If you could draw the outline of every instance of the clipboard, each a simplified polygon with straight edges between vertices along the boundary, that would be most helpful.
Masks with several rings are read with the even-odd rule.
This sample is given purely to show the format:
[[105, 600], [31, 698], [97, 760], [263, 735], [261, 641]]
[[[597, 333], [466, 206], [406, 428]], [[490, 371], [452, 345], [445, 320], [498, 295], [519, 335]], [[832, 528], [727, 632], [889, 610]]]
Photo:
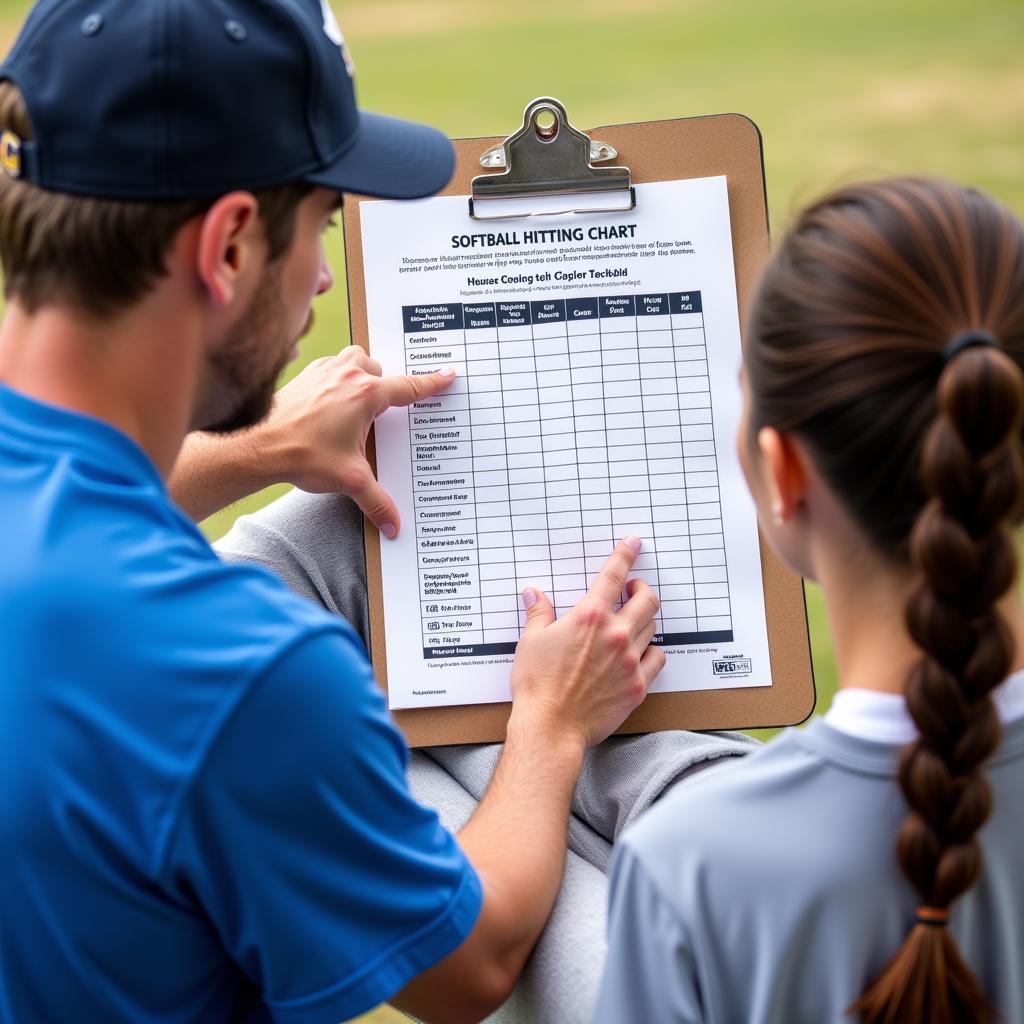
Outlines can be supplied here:
[[[491, 221], [496, 199], [526, 204], [520, 213], [499, 212], [500, 218], [537, 216], [528, 206], [535, 197], [559, 195], [560, 212], [628, 211], [636, 201], [635, 184], [690, 178], [726, 176], [740, 323], [744, 324], [758, 272], [770, 253], [761, 134], [753, 122], [741, 114], [724, 114], [667, 120], [608, 125], [593, 129], [593, 137], [570, 126], [563, 104], [545, 96], [527, 105], [522, 126], [509, 137], [455, 139], [456, 167], [452, 180], [439, 196], [468, 196], [471, 217]], [[781, 563], [759, 534], [772, 686], [650, 694], [619, 728], [618, 733], [638, 733], [671, 729], [712, 730], [775, 727], [802, 723], [814, 709], [815, 691], [802, 580]], [[492, 703], [391, 711], [411, 747], [504, 740], [511, 703]], [[359, 208], [370, 197], [346, 196], [343, 212], [351, 339], [369, 351], [368, 323]], [[372, 660], [379, 683], [387, 689], [384, 611], [379, 533], [367, 523], [365, 541]], [[376, 469], [373, 434], [367, 454]], [[621, 166], [597, 166], [619, 157]]]

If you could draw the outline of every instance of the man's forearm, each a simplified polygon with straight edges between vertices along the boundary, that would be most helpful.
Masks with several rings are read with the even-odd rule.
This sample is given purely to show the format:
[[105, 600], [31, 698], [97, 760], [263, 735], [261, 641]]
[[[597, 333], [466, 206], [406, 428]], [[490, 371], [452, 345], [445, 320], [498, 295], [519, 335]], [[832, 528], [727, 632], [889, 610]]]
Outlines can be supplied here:
[[410, 983], [393, 1004], [429, 1021], [478, 1020], [492, 1012], [510, 993], [552, 910], [563, 874], [570, 804], [583, 759], [584, 745], [571, 735], [543, 733], [513, 715], [502, 755], [486, 794], [457, 839], [480, 878], [484, 894], [481, 916], [471, 936], [451, 957], [453, 973], [446, 980], [458, 985], [461, 999], [453, 1001], [451, 988], [431, 973]]
[[172, 498], [194, 521], [198, 522], [257, 491], [282, 480], [283, 476], [275, 470], [277, 461], [271, 445], [259, 428], [221, 436], [197, 432], [187, 435], [168, 483]]
[[499, 921], [502, 949], [495, 952], [511, 962], [517, 975], [545, 924], [556, 897], [564, 866], [571, 799], [583, 761], [584, 746], [573, 738], [533, 734], [525, 723], [518, 724], [513, 716], [503, 753], [492, 781], [477, 811], [459, 834], [459, 841], [482, 880], [489, 897], [495, 889], [494, 912]]

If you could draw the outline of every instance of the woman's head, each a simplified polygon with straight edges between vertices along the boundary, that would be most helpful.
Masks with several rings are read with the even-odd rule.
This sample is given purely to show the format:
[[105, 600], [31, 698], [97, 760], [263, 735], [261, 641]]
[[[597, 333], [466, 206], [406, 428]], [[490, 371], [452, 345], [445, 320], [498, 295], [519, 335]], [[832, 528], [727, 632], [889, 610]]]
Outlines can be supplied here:
[[[937, 416], [945, 347], [963, 332], [985, 328], [999, 339], [1006, 359], [992, 350], [967, 349], [949, 364], [945, 385], [987, 399], [987, 390], [1006, 378], [1010, 361], [1024, 367], [1024, 227], [1007, 209], [980, 193], [941, 180], [908, 178], [869, 183], [838, 190], [804, 211], [764, 271], [750, 320], [745, 355], [750, 433], [767, 426], [800, 439], [817, 469], [874, 548], [891, 563], [909, 563], [911, 532], [926, 499], [920, 467], [925, 438]], [[977, 429], [992, 429], [981, 416]]]
[[[1021, 436], [1024, 407], [1024, 227], [1009, 211], [981, 193], [934, 179], [897, 179], [844, 188], [805, 210], [765, 271], [750, 319], [745, 351], [747, 460], [770, 458], [792, 440], [875, 557], [907, 577], [906, 631], [921, 654], [903, 686], [920, 739], [904, 748], [899, 780], [909, 810], [897, 840], [896, 857], [925, 911], [891, 962], [856, 1005], [864, 1020], [953, 1022], [991, 1020], [983, 995], [941, 922], [950, 905], [974, 883], [982, 866], [977, 833], [990, 811], [991, 794], [981, 768], [999, 742], [1000, 728], [990, 694], [1013, 666], [1013, 642], [996, 606], [1017, 578], [1013, 528], [1024, 509], [1024, 467]], [[766, 533], [787, 555], [787, 527], [768, 524]]]

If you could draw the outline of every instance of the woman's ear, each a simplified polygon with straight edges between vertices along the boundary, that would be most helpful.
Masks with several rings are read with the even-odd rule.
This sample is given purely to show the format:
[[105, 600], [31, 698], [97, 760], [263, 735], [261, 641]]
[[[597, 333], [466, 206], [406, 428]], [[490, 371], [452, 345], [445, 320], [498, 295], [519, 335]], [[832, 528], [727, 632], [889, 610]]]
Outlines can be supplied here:
[[196, 253], [196, 270], [200, 281], [213, 305], [228, 306], [235, 297], [238, 282], [255, 260], [260, 267], [265, 256], [265, 243], [258, 219], [258, 201], [250, 192], [231, 192], [217, 200], [203, 216], [199, 229]]
[[790, 520], [807, 495], [808, 476], [802, 452], [791, 436], [780, 432], [772, 427], [763, 427], [757, 433], [757, 445], [763, 467], [762, 471], [767, 485], [773, 521], [779, 526]]

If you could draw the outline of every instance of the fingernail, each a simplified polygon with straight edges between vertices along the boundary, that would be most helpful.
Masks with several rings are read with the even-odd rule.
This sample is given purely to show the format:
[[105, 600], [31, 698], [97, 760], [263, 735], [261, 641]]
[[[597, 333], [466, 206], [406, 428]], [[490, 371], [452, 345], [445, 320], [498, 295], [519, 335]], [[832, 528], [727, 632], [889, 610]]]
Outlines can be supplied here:
[[380, 530], [388, 539], [394, 539], [397, 533], [396, 527], [390, 522], [381, 525]]
[[533, 589], [527, 588], [522, 593], [522, 600], [524, 607], [528, 610], [538, 601], [538, 595]]
[[454, 378], [456, 375], [456, 371], [452, 368], [446, 368], [436, 371], [439, 376], [449, 378]]
[[635, 552], [639, 552], [641, 545], [641, 540], [639, 537], [632, 535], [628, 535], [623, 538], [624, 542]]

